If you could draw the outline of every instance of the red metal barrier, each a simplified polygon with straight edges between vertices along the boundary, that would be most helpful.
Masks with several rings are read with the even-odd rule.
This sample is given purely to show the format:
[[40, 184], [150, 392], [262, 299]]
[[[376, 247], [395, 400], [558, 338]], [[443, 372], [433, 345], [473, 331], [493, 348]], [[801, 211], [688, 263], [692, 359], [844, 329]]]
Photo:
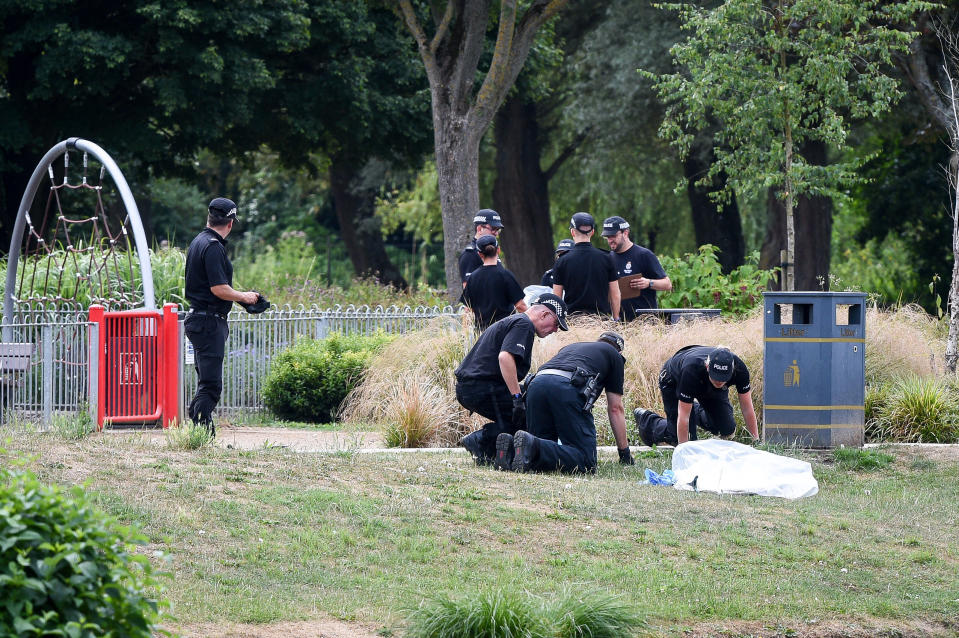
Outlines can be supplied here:
[[164, 428], [179, 420], [179, 369], [178, 365], [179, 347], [178, 317], [175, 304], [166, 304], [161, 312], [149, 310], [106, 312], [102, 306], [90, 306], [89, 321], [99, 325], [99, 346], [96, 355], [99, 360], [97, 420], [100, 429], [107, 423], [143, 423], [160, 422]]

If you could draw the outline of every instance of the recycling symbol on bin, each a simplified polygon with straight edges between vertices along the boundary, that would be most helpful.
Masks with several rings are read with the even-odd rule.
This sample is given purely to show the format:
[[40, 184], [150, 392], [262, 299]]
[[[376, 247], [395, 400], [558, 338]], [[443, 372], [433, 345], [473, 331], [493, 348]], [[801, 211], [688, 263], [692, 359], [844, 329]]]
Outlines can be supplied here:
[[800, 370], [796, 360], [794, 359], [791, 365], [787, 367], [784, 373], [784, 386], [787, 387], [800, 386]]

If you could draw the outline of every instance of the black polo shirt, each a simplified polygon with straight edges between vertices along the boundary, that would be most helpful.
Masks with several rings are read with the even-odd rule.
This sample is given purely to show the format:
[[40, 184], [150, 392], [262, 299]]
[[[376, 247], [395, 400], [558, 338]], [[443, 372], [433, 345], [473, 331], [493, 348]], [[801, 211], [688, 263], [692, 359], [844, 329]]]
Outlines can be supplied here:
[[484, 330], [497, 321], [513, 314], [515, 304], [524, 298], [523, 291], [513, 274], [502, 266], [498, 265], [483, 266], [473, 271], [468, 278], [461, 299], [474, 313], [477, 326]]
[[540, 369], [555, 369], [573, 372], [578, 367], [588, 370], [593, 374], [599, 374], [599, 382], [607, 392], [623, 395], [624, 381], [624, 358], [614, 346], [605, 342], [598, 341], [594, 342], [580, 342], [571, 344], [564, 347], [551, 359], [542, 365]]
[[187, 250], [185, 272], [185, 297], [192, 309], [226, 314], [230, 312], [233, 302], [216, 297], [209, 289], [213, 286], [225, 284], [232, 286], [233, 267], [227, 255], [226, 248], [228, 242], [212, 229], [206, 226], [194, 239]]
[[682, 401], [692, 403], [693, 399], [704, 399], [712, 393], [727, 393], [730, 386], [735, 386], [739, 394], [749, 393], [751, 387], [749, 370], [743, 361], [737, 356], [733, 354], [734, 368], [733, 377], [721, 388], [715, 388], [710, 381], [705, 361], [715, 347], [709, 346], [692, 345], [683, 348], [673, 355], [664, 366], [668, 375], [676, 385], [678, 398]]
[[461, 282], [465, 283], [472, 272], [478, 268], [482, 267], [483, 263], [482, 258], [477, 248], [475, 239], [462, 251], [459, 261], [459, 270], [461, 277]]
[[510, 316], [495, 323], [481, 335], [479, 339], [455, 371], [455, 375], [458, 380], [502, 380], [498, 357], [500, 352], [505, 351], [511, 353], [516, 361], [518, 379], [523, 380], [530, 368], [535, 331], [533, 323], [526, 314], [522, 313]]
[[579, 312], [610, 315], [611, 311], [609, 300], [609, 283], [617, 280], [615, 265], [608, 252], [595, 248], [588, 242], [577, 242], [569, 252], [559, 258], [553, 269], [553, 282], [564, 287], [564, 299], [570, 313]]
[[[666, 274], [655, 254], [647, 248], [634, 244], [629, 249], [621, 253], [610, 252], [616, 266], [618, 278], [634, 275], [641, 275], [649, 279], [659, 280], [665, 278]], [[642, 290], [639, 296], [628, 299], [621, 299], [621, 319], [630, 320], [636, 317], [635, 309], [643, 309], [658, 308], [656, 290], [648, 288]]]

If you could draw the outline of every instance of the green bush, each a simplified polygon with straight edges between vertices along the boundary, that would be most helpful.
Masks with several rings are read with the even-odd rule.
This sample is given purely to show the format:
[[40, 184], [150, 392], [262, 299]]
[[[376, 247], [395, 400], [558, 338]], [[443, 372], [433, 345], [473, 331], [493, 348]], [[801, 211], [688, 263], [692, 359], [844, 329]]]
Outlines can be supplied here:
[[373, 355], [394, 337], [382, 334], [372, 336], [346, 336], [335, 334], [324, 340], [303, 339], [278, 355], [272, 364], [264, 385], [263, 395], [265, 405], [280, 419], [300, 422], [323, 423], [333, 420], [341, 403], [348, 393], [358, 384]]
[[144, 545], [146, 539], [93, 508], [78, 487], [67, 492], [41, 484], [30, 472], [4, 469], [0, 471], [0, 581], [0, 597], [5, 611], [0, 615], [0, 636], [55, 636], [84, 637], [103, 636], [150, 637], [158, 619], [158, 602], [144, 592], [158, 588], [149, 560], [132, 552], [133, 545]]
[[762, 292], [775, 274], [775, 270], [763, 270], [758, 267], [759, 253], [755, 251], [747, 256], [744, 264], [727, 275], [722, 273], [716, 254], [719, 249], [715, 246], [706, 244], [699, 247], [697, 255], [687, 254], [682, 258], [663, 256], [661, 262], [672, 283], [673, 289], [670, 293], [660, 293], [657, 304], [661, 307], [718, 308], [725, 314], [742, 316], [762, 303]]
[[442, 595], [424, 603], [410, 614], [407, 635], [413, 638], [628, 638], [647, 628], [645, 621], [620, 599], [604, 593], [575, 594], [567, 590], [558, 600], [538, 604], [528, 596], [497, 589], [458, 599]]
[[908, 375], [897, 380], [882, 390], [873, 390], [867, 393], [867, 409], [870, 417], [865, 425], [868, 440], [881, 441], [942, 443], [959, 441], [959, 412], [956, 389], [938, 379], [921, 377], [917, 375]]

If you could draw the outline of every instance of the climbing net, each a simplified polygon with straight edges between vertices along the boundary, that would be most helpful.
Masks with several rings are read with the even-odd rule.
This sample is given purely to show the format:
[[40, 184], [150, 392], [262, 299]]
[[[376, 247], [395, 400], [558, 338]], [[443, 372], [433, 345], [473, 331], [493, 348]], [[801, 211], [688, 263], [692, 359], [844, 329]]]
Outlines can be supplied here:
[[80, 175], [71, 176], [71, 149], [62, 153], [62, 167], [57, 161], [46, 165], [49, 188], [38, 188], [30, 209], [26, 211], [15, 289], [12, 296], [18, 311], [84, 311], [92, 304], [101, 304], [111, 310], [125, 310], [143, 306], [143, 288], [139, 264], [130, 235], [130, 213], [118, 196], [117, 187], [104, 165], [83, 151]]

